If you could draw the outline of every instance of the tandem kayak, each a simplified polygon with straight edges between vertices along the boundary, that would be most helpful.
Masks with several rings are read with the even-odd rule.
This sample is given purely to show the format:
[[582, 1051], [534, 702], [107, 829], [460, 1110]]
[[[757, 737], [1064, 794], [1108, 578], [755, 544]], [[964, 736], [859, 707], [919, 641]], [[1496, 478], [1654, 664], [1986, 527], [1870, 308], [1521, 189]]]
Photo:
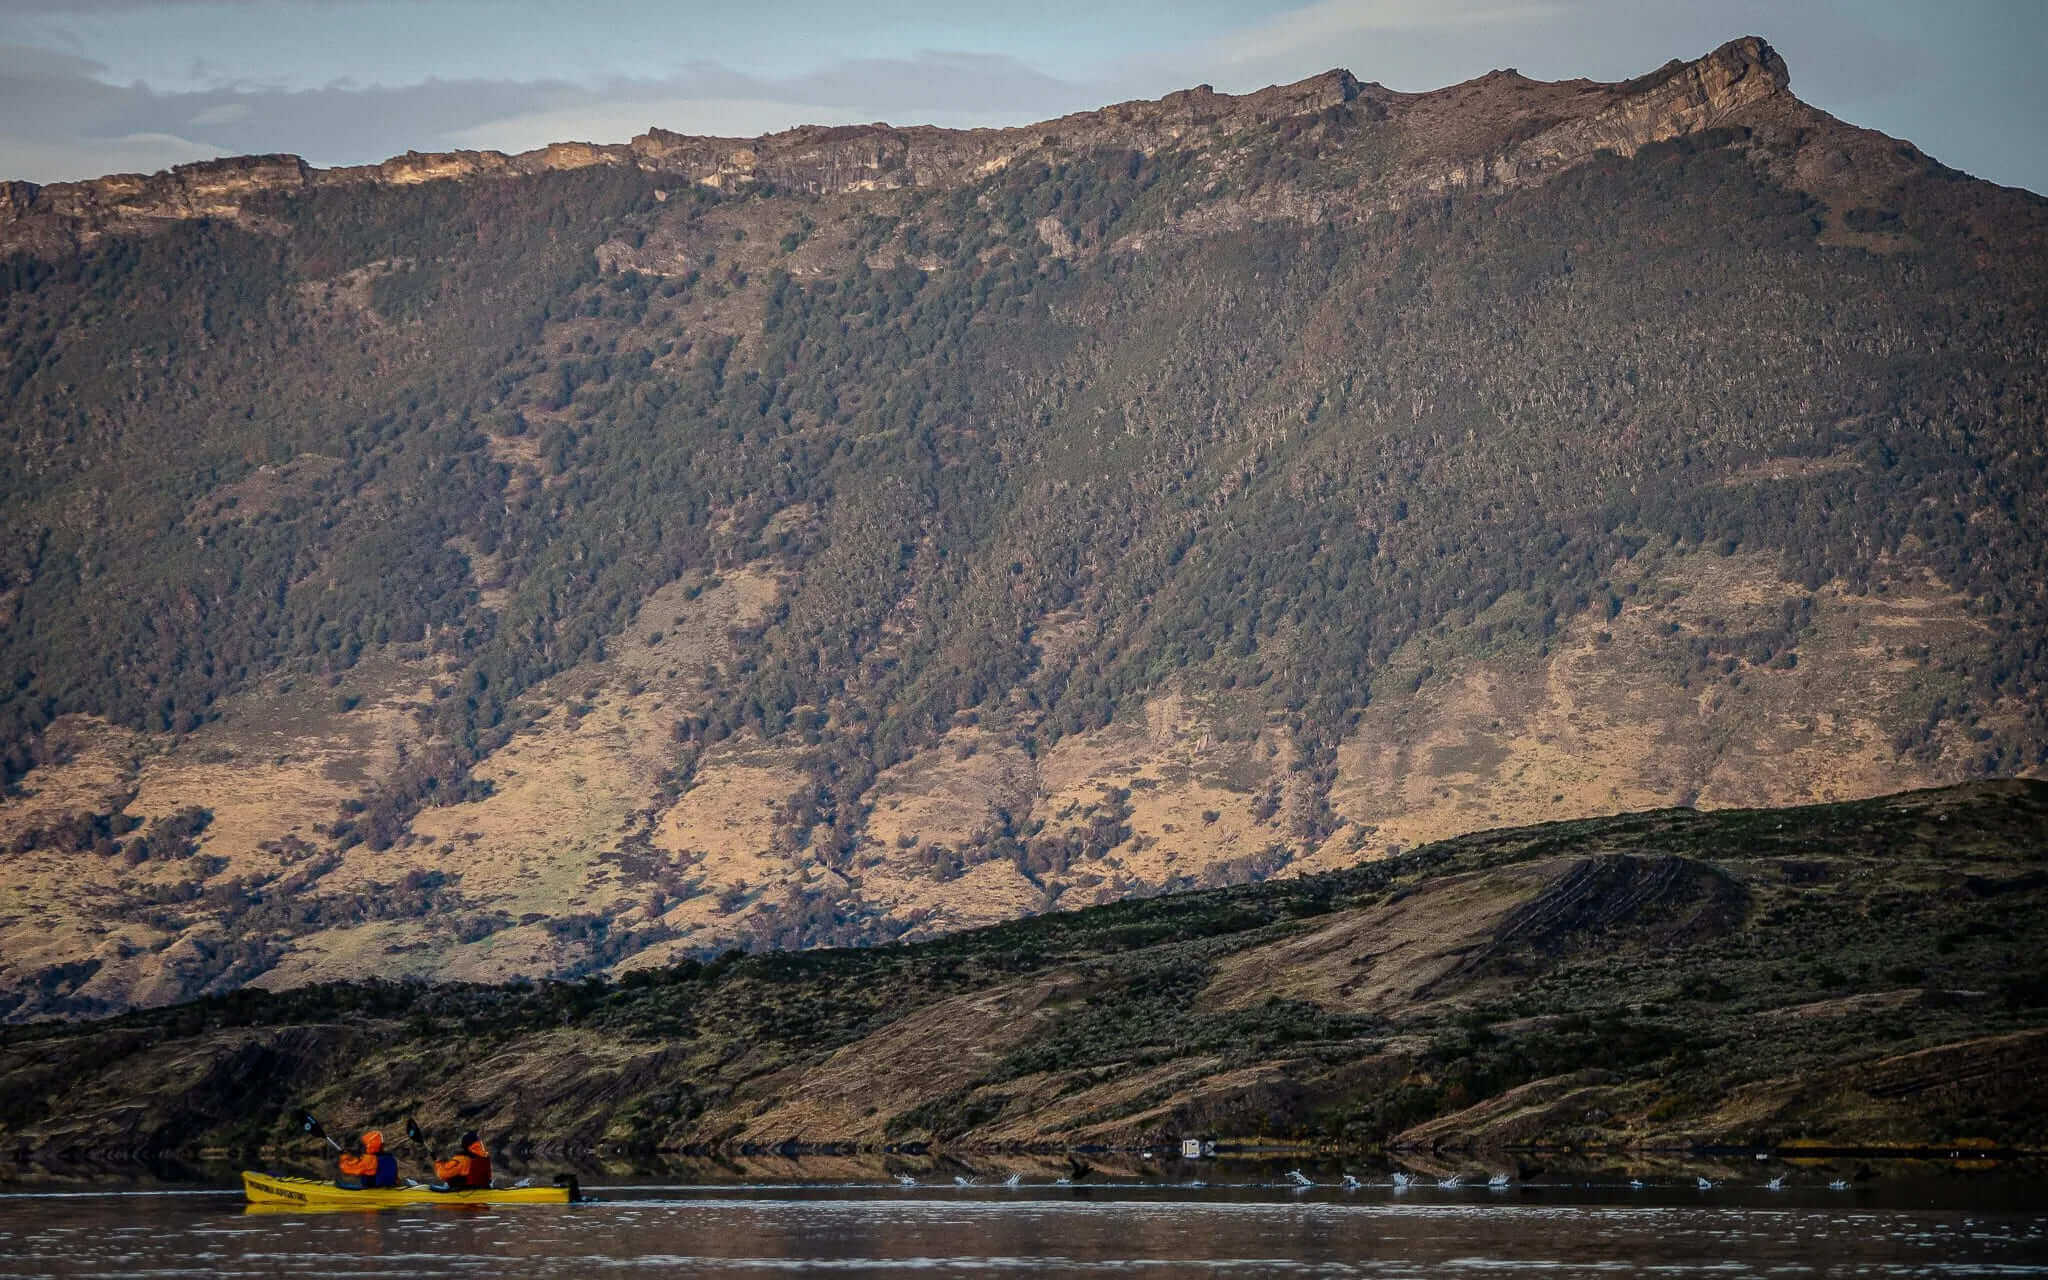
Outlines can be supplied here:
[[345, 1189], [318, 1179], [242, 1172], [242, 1182], [250, 1206], [305, 1208], [377, 1208], [426, 1205], [503, 1205], [566, 1204], [581, 1197], [573, 1177], [566, 1177], [561, 1185], [437, 1191], [425, 1184], [358, 1190]]

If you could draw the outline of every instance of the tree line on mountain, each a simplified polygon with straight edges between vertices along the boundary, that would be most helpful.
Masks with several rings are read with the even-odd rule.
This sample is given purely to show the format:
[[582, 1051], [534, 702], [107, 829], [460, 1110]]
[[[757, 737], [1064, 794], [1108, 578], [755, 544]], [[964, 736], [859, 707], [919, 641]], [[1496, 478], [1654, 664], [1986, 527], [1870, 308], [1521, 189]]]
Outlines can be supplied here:
[[[958, 188], [877, 196], [830, 275], [600, 272], [595, 247], [690, 231], [711, 215], [810, 228], [783, 255], [837, 227], [829, 199], [697, 190], [660, 203], [645, 174], [599, 168], [518, 181], [276, 196], [285, 236], [205, 221], [0, 269], [0, 348], [6, 351], [0, 647], [15, 678], [0, 694], [0, 764], [18, 778], [52, 715], [81, 710], [156, 732], [189, 732], [227, 695], [275, 671], [330, 675], [385, 647], [414, 646], [454, 665], [429, 719], [435, 743], [330, 826], [335, 840], [388, 847], [420, 806], [482, 795], [467, 770], [532, 714], [518, 699], [539, 680], [604, 655], [653, 586], [753, 560], [786, 566], [791, 584], [675, 739], [674, 795], [710, 746], [743, 733], [799, 746], [806, 784], [784, 809], [790, 856], [852, 866], [873, 780], [974, 713], [1029, 754], [1129, 714], [1169, 681], [1250, 699], [1293, 735], [1314, 796], [1286, 834], [1310, 842], [1330, 834], [1335, 753], [1405, 643], [1452, 629], [1541, 653], [1575, 615], [1630, 608], [1612, 567], [1648, 550], [1767, 551], [1802, 593], [1777, 630], [1700, 639], [1700, 663], [1791, 663], [1815, 593], [1924, 568], [1961, 592], [1990, 638], [1916, 742], [2002, 706], [1967, 767], [1988, 774], [2048, 763], [2048, 586], [2038, 573], [2048, 453], [2030, 415], [2043, 398], [2043, 287], [2034, 264], [1980, 251], [1931, 177], [1887, 217], [1916, 247], [1887, 256], [1821, 242], [1826, 209], [1768, 179], [1734, 136], [1655, 146], [1504, 196], [1462, 196], [1350, 223], [1266, 223], [1175, 235], [1175, 220], [1227, 193], [1295, 183], [1360, 157], [1372, 124], [1343, 114], [1270, 137], [1214, 170], [1190, 150], [1047, 153]], [[997, 852], [1046, 882], [1095, 853], [1094, 834], [989, 829], [966, 862]], [[208, 496], [307, 454], [339, 460], [309, 493], [267, 505], [209, 506]], [[312, 301], [307, 283], [376, 268], [365, 309]], [[759, 314], [736, 333], [692, 328], [691, 307], [736, 299]], [[1054, 620], [1082, 636], [1053, 661], [1037, 637]], [[1992, 210], [2028, 234], [2044, 215], [2021, 200]], [[506, 595], [486, 608], [474, 574], [487, 556]], [[1741, 478], [1766, 459], [1809, 464], [1776, 481]], [[819, 930], [849, 927], [828, 902], [801, 907]], [[1038, 228], [1049, 217], [1080, 250], [1063, 258]]]

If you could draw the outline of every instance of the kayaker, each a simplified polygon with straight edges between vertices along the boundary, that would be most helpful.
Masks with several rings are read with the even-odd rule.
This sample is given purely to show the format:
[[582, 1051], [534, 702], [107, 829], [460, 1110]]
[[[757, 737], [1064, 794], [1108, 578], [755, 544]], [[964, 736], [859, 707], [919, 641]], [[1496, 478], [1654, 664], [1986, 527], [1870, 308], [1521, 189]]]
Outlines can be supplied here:
[[338, 1161], [340, 1176], [335, 1180], [338, 1187], [354, 1190], [395, 1187], [399, 1183], [395, 1158], [384, 1151], [384, 1140], [381, 1131], [371, 1130], [362, 1135], [357, 1149], [341, 1154]]
[[465, 1131], [461, 1138], [461, 1152], [448, 1159], [435, 1161], [434, 1168], [437, 1178], [451, 1190], [474, 1189], [489, 1189], [492, 1181], [492, 1170], [489, 1156], [476, 1130]]

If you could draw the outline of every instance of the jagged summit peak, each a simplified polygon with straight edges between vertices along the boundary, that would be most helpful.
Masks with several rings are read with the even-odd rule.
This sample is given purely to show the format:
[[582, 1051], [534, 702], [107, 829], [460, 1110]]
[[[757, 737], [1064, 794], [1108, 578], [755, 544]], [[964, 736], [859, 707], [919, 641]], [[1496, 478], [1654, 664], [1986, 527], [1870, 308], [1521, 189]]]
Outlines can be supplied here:
[[1790, 76], [1786, 62], [1770, 43], [1761, 37], [1750, 35], [1728, 41], [1702, 57], [1690, 60], [1674, 58], [1652, 72], [1618, 84], [1617, 88], [1633, 91], [1646, 90], [1689, 71], [1734, 85], [1757, 77], [1771, 93], [1789, 88]]
[[1728, 65], [1753, 67], [1777, 83], [1780, 88], [1789, 87], [1790, 79], [1789, 69], [1784, 59], [1768, 41], [1759, 36], [1747, 35], [1730, 41], [1720, 46], [1702, 60]]

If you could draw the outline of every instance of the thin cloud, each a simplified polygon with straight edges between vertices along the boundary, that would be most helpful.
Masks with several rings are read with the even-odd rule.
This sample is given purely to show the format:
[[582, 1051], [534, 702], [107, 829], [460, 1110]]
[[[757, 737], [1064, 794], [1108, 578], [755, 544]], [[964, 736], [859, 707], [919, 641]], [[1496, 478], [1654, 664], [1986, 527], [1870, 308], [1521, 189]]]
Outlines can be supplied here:
[[[91, 13], [117, 13], [151, 9], [222, 7], [252, 7], [275, 5], [279, 0], [0, 0], [0, 16], [62, 17]], [[351, 5], [388, 4], [391, 0], [292, 0], [297, 4], [315, 7], [343, 7]]]
[[60, 82], [78, 79], [93, 79], [105, 73], [106, 68], [103, 64], [81, 55], [35, 46], [0, 42], [0, 76], [11, 80]]
[[672, 78], [613, 82], [581, 99], [548, 109], [495, 118], [448, 132], [448, 141], [460, 147], [522, 150], [561, 140], [624, 141], [653, 125], [685, 134], [745, 138], [807, 124], [832, 125], [877, 122], [968, 128], [1020, 124], [1095, 105], [1103, 89], [1049, 77], [1008, 57], [930, 50], [902, 59], [857, 59], [830, 64], [806, 75], [770, 78], [750, 75], [715, 63], [697, 63]]
[[26, 46], [0, 46], [0, 176], [48, 182], [168, 165], [218, 155], [292, 151], [321, 166], [373, 162], [410, 149], [487, 148], [521, 150], [565, 140], [622, 142], [654, 124], [680, 132], [747, 137], [804, 123], [934, 123], [958, 127], [1018, 123], [1095, 105], [1102, 89], [1064, 82], [1004, 56], [932, 51], [904, 58], [843, 60], [801, 75], [761, 78], [710, 61], [694, 63], [667, 77], [582, 84], [566, 80], [433, 80], [401, 86], [330, 85], [309, 90], [241, 83], [180, 92], [109, 83], [100, 63]]
[[1498, 0], [1322, 0], [1233, 33], [1209, 46], [1214, 56], [1225, 62], [1244, 62], [1296, 55], [1327, 46], [1331, 41], [1379, 32], [1422, 32], [1450, 29], [1517, 26], [1553, 21], [1573, 8], [1565, 3], [1503, 3]]
[[223, 149], [173, 134], [147, 133], [90, 140], [91, 174], [81, 169], [80, 142], [68, 138], [45, 141], [0, 135], [0, 175], [21, 176], [31, 181], [50, 182], [111, 173], [151, 173], [176, 165], [228, 155]]
[[252, 111], [250, 104], [243, 102], [224, 102], [207, 107], [194, 114], [188, 123], [193, 126], [205, 127], [238, 124], [250, 118]]
[[495, 119], [447, 134], [447, 141], [457, 148], [513, 151], [530, 150], [556, 141], [623, 142], [653, 127], [699, 136], [747, 138], [782, 130], [800, 123], [834, 125], [869, 123], [873, 116], [844, 108], [827, 108], [801, 103], [747, 98], [668, 98], [623, 104], [614, 102], [592, 103]]

